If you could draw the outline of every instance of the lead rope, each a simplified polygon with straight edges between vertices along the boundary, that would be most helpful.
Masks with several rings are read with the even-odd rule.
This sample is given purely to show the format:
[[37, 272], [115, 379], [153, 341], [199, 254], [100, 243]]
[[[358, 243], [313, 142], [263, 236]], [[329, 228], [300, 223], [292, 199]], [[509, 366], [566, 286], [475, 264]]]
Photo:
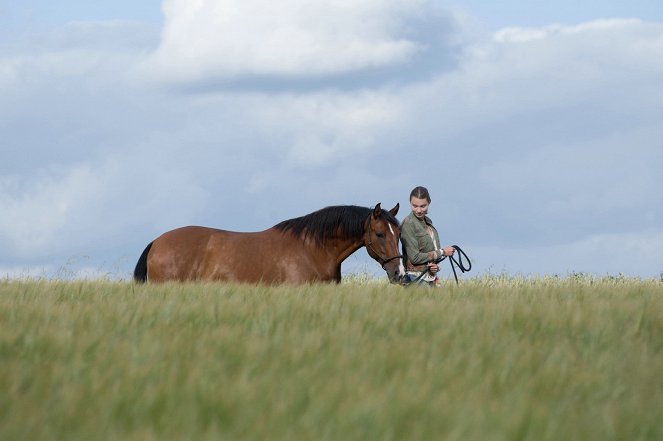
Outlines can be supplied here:
[[[472, 267], [470, 259], [467, 255], [460, 247], [456, 245], [451, 245], [458, 253], [458, 260], [455, 259], [453, 255], [451, 256], [443, 256], [433, 262], [439, 264], [448, 257], [454, 276], [457, 286], [459, 283], [456, 267], [463, 273], [470, 271]], [[427, 274], [430, 272], [430, 269], [426, 269], [415, 279], [409, 282], [402, 283], [406, 286], [417, 283]], [[466, 262], [465, 264], [464, 259]]]

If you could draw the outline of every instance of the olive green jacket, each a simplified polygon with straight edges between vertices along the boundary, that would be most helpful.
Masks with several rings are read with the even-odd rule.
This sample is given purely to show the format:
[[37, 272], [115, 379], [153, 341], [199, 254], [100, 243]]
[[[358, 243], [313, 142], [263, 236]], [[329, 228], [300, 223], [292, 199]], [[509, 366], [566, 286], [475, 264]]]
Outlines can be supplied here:
[[[401, 240], [403, 247], [403, 261], [406, 270], [417, 271], [421, 271], [426, 268], [426, 264], [435, 260], [442, 256], [441, 246], [438, 233], [431, 221], [427, 216], [420, 220], [412, 212], [401, 222]], [[432, 228], [437, 244], [437, 249], [435, 246], [432, 238], [426, 229], [426, 225]]]

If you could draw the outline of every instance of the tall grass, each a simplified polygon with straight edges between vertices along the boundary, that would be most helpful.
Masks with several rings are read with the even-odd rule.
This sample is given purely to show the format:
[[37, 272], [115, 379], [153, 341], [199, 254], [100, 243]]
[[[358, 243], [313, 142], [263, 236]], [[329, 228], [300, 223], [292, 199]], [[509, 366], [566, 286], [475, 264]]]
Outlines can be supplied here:
[[513, 278], [494, 276], [472, 279], [440, 290], [403, 288], [360, 278], [342, 284], [280, 287], [203, 284], [135, 285], [123, 282], [7, 281], [0, 283], [0, 440], [96, 440], [341, 439], [558, 440], [663, 439], [663, 283], [619, 278]]

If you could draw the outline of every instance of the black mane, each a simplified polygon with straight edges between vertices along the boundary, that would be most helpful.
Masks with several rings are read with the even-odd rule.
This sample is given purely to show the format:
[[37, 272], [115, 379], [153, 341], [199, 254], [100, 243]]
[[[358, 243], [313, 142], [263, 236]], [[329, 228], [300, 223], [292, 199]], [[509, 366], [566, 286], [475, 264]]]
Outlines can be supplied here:
[[[288, 232], [305, 239], [310, 237], [317, 242], [329, 237], [337, 237], [339, 233], [343, 234], [350, 238], [360, 238], [364, 232], [364, 223], [367, 218], [374, 209], [363, 207], [349, 205], [345, 206], [332, 206], [324, 208], [304, 216], [283, 221], [273, 227], [284, 232]], [[385, 220], [398, 227], [398, 221], [389, 211], [382, 209], [382, 215]]]

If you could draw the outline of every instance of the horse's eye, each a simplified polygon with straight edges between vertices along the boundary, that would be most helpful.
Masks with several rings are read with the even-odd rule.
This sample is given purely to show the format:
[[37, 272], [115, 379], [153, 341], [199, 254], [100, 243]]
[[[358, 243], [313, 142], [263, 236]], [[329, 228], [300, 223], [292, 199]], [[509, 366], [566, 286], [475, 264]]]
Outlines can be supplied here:
[[376, 232], [376, 236], [379, 238], [383, 238], [385, 237], [384, 233], [378, 232]]

